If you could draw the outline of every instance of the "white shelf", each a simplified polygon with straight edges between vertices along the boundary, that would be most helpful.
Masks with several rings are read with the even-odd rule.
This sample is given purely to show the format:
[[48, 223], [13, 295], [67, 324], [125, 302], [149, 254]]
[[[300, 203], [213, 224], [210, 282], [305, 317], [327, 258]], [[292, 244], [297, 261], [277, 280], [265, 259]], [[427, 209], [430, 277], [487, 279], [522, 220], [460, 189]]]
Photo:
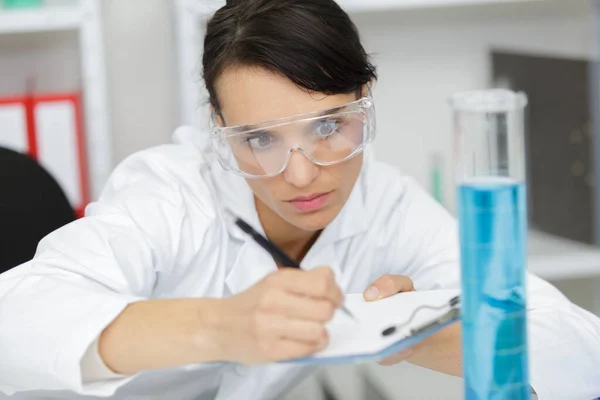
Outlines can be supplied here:
[[530, 233], [528, 240], [528, 270], [544, 279], [553, 280], [600, 277], [600, 248], [542, 233], [534, 231]]
[[42, 7], [34, 9], [26, 9], [12, 10], [0, 9], [0, 34], [15, 33], [40, 32], [67, 30], [75, 30], [81, 28], [83, 21], [83, 14], [80, 7]]
[[112, 169], [112, 140], [109, 122], [108, 99], [106, 84], [105, 55], [102, 28], [102, 7], [101, 0], [83, 0], [71, 1], [57, 0], [46, 6], [28, 9], [0, 9], [0, 34], [41, 33], [56, 31], [74, 31], [79, 37], [80, 58], [85, 126], [88, 170], [90, 180], [92, 200], [97, 199], [109, 176]]

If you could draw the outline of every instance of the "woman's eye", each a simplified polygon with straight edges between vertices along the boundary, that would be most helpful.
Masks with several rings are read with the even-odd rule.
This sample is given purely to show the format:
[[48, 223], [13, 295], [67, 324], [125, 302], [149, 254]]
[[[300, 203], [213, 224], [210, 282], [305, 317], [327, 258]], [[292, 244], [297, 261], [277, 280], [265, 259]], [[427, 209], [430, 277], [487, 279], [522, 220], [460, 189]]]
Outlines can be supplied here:
[[315, 132], [319, 137], [324, 138], [331, 136], [336, 133], [339, 129], [340, 125], [340, 121], [336, 120], [325, 120], [321, 121], [318, 121], [315, 126]]
[[250, 138], [247, 138], [246, 140], [252, 148], [257, 149], [263, 149], [267, 148], [273, 144], [274, 140], [272, 136], [267, 134], [262, 134], [260, 135], [254, 136]]

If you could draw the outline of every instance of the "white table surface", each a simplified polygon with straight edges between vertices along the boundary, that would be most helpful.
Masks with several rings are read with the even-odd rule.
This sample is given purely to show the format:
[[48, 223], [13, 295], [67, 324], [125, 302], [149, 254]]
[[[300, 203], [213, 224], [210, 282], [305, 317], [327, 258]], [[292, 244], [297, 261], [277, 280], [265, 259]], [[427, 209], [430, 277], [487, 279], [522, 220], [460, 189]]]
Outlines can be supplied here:
[[[366, 364], [359, 367], [365, 378], [369, 380], [377, 389], [381, 395], [390, 400], [406, 400], [410, 399], [419, 400], [429, 399], [434, 400], [464, 400], [464, 391], [463, 379], [439, 373], [406, 363], [402, 363], [397, 365], [389, 367], [384, 367], [377, 364]], [[538, 399], [536, 395], [533, 395], [532, 400]]]
[[536, 231], [530, 231], [528, 238], [528, 270], [544, 279], [551, 280], [571, 279], [580, 278], [600, 278], [600, 248], [593, 246], [561, 238], [540, 232]]

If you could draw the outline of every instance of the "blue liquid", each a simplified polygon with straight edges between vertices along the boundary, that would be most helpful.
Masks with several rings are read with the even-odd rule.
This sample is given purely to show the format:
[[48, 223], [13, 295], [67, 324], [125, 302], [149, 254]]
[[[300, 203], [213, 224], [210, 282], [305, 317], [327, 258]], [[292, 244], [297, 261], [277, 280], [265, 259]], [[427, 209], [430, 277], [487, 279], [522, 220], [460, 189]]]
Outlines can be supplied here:
[[496, 399], [509, 400], [530, 399], [531, 393], [529, 381], [527, 343], [525, 271], [526, 255], [526, 210], [525, 187], [523, 183], [509, 180], [489, 180], [465, 184], [459, 187], [459, 204], [462, 288], [463, 367], [465, 383], [465, 399], [470, 400]]

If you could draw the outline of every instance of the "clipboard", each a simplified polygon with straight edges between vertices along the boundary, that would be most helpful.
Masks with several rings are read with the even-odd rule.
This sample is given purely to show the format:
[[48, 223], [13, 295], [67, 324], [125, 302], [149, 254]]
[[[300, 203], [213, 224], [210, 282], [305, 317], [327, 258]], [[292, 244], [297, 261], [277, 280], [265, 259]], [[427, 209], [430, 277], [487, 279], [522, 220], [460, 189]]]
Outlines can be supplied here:
[[[280, 362], [286, 364], [350, 364], [380, 361], [415, 345], [439, 331], [460, 320], [460, 299], [458, 289], [401, 293], [387, 299], [368, 303], [364, 301], [361, 294], [347, 296], [346, 305], [358, 319], [354, 322], [338, 312], [327, 327], [330, 335], [330, 344], [328, 348], [310, 357], [294, 359]], [[397, 328], [395, 332], [386, 337], [382, 333], [392, 326]]]

